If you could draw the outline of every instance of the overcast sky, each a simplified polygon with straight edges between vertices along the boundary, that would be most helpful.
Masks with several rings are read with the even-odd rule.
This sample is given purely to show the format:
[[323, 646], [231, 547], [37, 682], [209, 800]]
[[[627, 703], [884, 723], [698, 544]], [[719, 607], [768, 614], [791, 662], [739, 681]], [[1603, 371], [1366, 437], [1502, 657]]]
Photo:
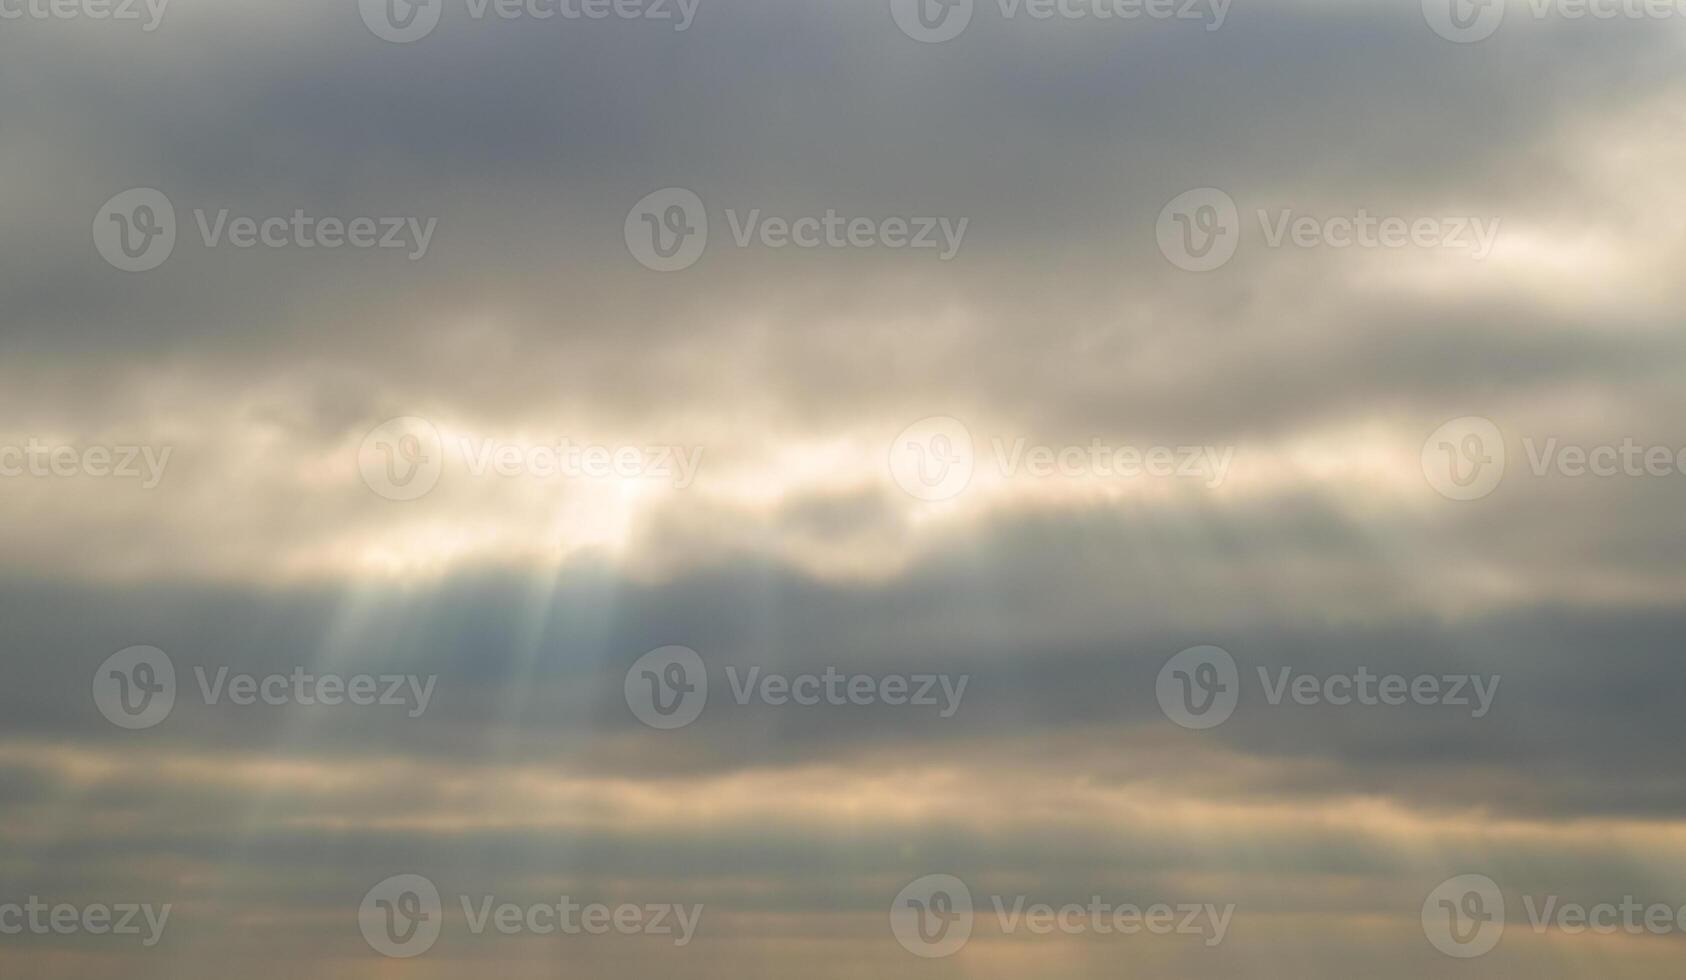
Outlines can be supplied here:
[[[0, 960], [31, 977], [932, 977], [1678, 977], [1686, 925], [1604, 935], [1530, 923], [1540, 904], [1686, 906], [1685, 664], [1686, 310], [1686, 8], [1608, 0], [1613, 17], [1568, 17], [1575, 4], [1433, 0], [1201, 0], [1149, 7], [1126, 0], [925, 3], [651, 0], [598, 7], [358, 0], [172, 0], [160, 7], [0, 1], [0, 711]], [[694, 937], [476, 932], [463, 903], [557, 903], [703, 906]], [[997, 915], [994, 903], [1234, 908], [1222, 935], [1035, 931]], [[385, 957], [358, 912], [393, 875], [422, 875], [443, 896], [437, 941], [414, 958]], [[903, 887], [936, 873], [962, 879], [977, 910], [963, 949], [915, 952], [892, 925]], [[8, 931], [7, 903], [172, 906], [156, 945], [85, 929]], [[1441, 883], [1474, 874], [1505, 899], [1497, 948], [1465, 959], [1435, 940]], [[641, 685], [699, 679], [709, 688], [688, 724], [658, 728]], [[1176, 685], [1226, 680], [1232, 714], [1191, 726]], [[757, 684], [831, 673], [844, 695], [801, 705]], [[303, 704], [320, 686], [368, 676], [377, 704]], [[134, 659], [173, 667], [167, 710], [123, 715], [156, 676]], [[1387, 674], [1435, 693], [1329, 703]], [[1175, 655], [1217, 646], [1233, 672], [1178, 671]], [[230, 678], [285, 676], [242, 705]]]

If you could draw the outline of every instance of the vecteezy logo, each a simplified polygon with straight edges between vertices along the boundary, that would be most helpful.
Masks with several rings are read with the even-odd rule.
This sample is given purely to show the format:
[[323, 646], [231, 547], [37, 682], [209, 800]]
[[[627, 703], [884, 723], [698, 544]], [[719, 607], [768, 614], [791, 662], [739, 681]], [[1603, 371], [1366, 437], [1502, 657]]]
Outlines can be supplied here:
[[150, 728], [164, 721], [172, 711], [176, 695], [176, 676], [172, 661], [162, 650], [149, 646], [132, 646], [119, 651], [104, 661], [94, 675], [92, 684], [93, 698], [101, 713], [112, 723], [126, 729], [136, 730]]
[[1433, 31], [1444, 39], [1458, 43], [1475, 43], [1491, 37], [1501, 27], [1506, 11], [1506, 0], [1423, 0], [1423, 11], [1425, 19]]
[[1240, 241], [1241, 223], [1237, 204], [1226, 192], [1213, 188], [1201, 188], [1184, 192], [1165, 206], [1158, 219], [1156, 233], [1160, 251], [1174, 266], [1189, 272], [1208, 272], [1225, 265], [1235, 254]]
[[953, 417], [935, 416], [918, 421], [898, 434], [889, 449], [889, 466], [893, 479], [905, 491], [916, 498], [930, 502], [948, 500], [961, 494], [970, 483], [975, 468], [975, 447], [969, 430], [963, 423]]
[[406, 958], [420, 955], [428, 951], [438, 939], [442, 926], [443, 903], [434, 883], [421, 875], [401, 874], [389, 878], [374, 886], [365, 896], [359, 908], [359, 926], [368, 944], [378, 953], [391, 958]]
[[1498, 487], [1504, 475], [1506, 460], [1504, 439], [1496, 424], [1486, 418], [1470, 416], [1449, 421], [1438, 428], [1425, 442], [1421, 454], [1422, 471], [1429, 484], [1441, 495], [1453, 500], [1468, 501], [1486, 497]]
[[1454, 958], [1472, 958], [1484, 955], [1497, 946], [1504, 932], [1505, 904], [1502, 892], [1491, 878], [1469, 873], [1449, 879], [1438, 886], [1428, 895], [1421, 909], [1423, 929], [1430, 943], [1441, 952]]
[[409, 43], [427, 37], [439, 24], [443, 9], [443, 0], [359, 0], [360, 13], [367, 27], [380, 39], [395, 43]]
[[93, 225], [93, 238], [99, 254], [114, 267], [127, 272], [143, 272], [155, 269], [167, 260], [174, 249], [177, 234], [176, 215], [172, 204], [162, 192], [148, 188], [136, 188], [121, 192], [107, 201], [96, 214]]
[[443, 467], [443, 445], [439, 433], [429, 421], [417, 417], [399, 417], [383, 423], [366, 434], [358, 453], [359, 471], [366, 485], [377, 494], [389, 500], [406, 501], [415, 500], [430, 492], [439, 480]]
[[700, 656], [692, 649], [681, 646], [666, 646], [649, 652], [638, 658], [627, 672], [624, 682], [624, 693], [629, 708], [640, 721], [653, 728], [665, 730], [677, 729], [691, 724], [700, 716], [707, 702], [708, 688], [706, 669]]
[[912, 954], [925, 958], [938, 958], [950, 956], [961, 949], [969, 939], [973, 926], [973, 904], [969, 889], [958, 877], [945, 874], [929, 874], [914, 880], [898, 893], [890, 911], [891, 929], [899, 943]]
[[940, 43], [953, 39], [963, 32], [971, 21], [974, 10], [974, 0], [890, 0], [891, 14], [898, 27], [911, 38], [922, 43]]
[[1228, 652], [1216, 646], [1202, 646], [1184, 650], [1167, 661], [1157, 677], [1156, 694], [1162, 710], [1169, 719], [1182, 727], [1197, 730], [1213, 728], [1223, 723], [1233, 714], [1239, 700], [1240, 678], [1236, 662]]
[[655, 271], [670, 272], [688, 268], [700, 258], [707, 244], [708, 226], [706, 210], [699, 196], [685, 188], [666, 188], [645, 196], [629, 211], [624, 224], [625, 242], [632, 255], [643, 265]]

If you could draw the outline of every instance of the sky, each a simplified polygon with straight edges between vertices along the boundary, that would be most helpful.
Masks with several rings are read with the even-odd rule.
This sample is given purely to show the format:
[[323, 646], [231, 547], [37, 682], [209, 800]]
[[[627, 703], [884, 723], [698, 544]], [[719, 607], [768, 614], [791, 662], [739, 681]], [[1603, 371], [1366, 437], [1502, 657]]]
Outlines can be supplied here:
[[1686, 522], [1686, 281], [1686, 7], [1661, 0], [426, 0], [0, 0], [0, 771], [0, 973], [38, 978], [404, 977], [991, 978], [1677, 977], [1686, 958], [1686, 772], [1681, 769]]

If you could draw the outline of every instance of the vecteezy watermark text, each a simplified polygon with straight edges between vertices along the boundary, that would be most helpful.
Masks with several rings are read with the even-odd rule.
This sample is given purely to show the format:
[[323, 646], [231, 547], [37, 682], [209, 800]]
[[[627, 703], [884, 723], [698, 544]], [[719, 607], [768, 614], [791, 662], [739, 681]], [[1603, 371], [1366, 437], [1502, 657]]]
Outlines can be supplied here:
[[50, 903], [31, 895], [25, 902], [0, 903], [0, 935], [13, 936], [27, 934], [39, 936], [50, 935], [142, 936], [141, 945], [148, 948], [155, 947], [162, 937], [173, 907], [168, 903], [158, 906], [136, 903], [96, 903], [80, 906], [67, 903]]
[[[999, 14], [1003, 21], [1015, 21], [1022, 17], [1034, 21], [1138, 21], [1143, 20], [1193, 22], [1203, 24], [1207, 32], [1222, 29], [1233, 0], [995, 0]], [[970, 24], [975, 14], [976, 0], [890, 0], [891, 17], [906, 36], [923, 43], [941, 43], [958, 37]]]
[[[199, 664], [193, 669], [197, 690], [205, 705], [272, 706], [297, 705], [307, 707], [373, 706], [403, 708], [409, 718], [419, 717], [432, 701], [437, 677], [408, 674], [358, 674], [314, 673], [299, 665], [289, 673], [254, 674], [232, 673], [226, 665], [212, 671]], [[147, 729], [162, 723], [172, 712], [178, 697], [177, 675], [173, 660], [157, 647], [133, 646], [111, 655], [96, 671], [92, 681], [93, 698], [100, 712], [112, 723], [126, 729]]]
[[[437, 226], [437, 218], [395, 217], [352, 217], [318, 216], [296, 207], [289, 215], [234, 215], [226, 207], [213, 213], [197, 208], [192, 213], [204, 247], [213, 248], [226, 244], [237, 249], [312, 249], [401, 250], [411, 262], [425, 258]], [[176, 210], [167, 196], [153, 188], [136, 188], [116, 194], [98, 210], [92, 227], [96, 250], [110, 265], [127, 272], [146, 272], [162, 266], [175, 250], [178, 232]]]
[[693, 482], [701, 466], [703, 447], [633, 446], [612, 447], [594, 444], [577, 444], [567, 438], [550, 444], [527, 445], [461, 436], [458, 446], [469, 473], [476, 477], [491, 475], [509, 478], [522, 476], [596, 479], [652, 476], [671, 477], [676, 489], [684, 489]]
[[[725, 673], [732, 699], [739, 707], [757, 703], [773, 707], [863, 707], [876, 705], [936, 709], [937, 716], [948, 720], [960, 710], [970, 675], [843, 672], [834, 667], [791, 675], [756, 666], [741, 670], [736, 665], [726, 665]], [[706, 705], [710, 687], [707, 669], [698, 653], [684, 646], [668, 646], [645, 653], [627, 670], [623, 689], [628, 707], [639, 720], [652, 727], [665, 730], [683, 727], [698, 719]]]
[[[1057, 904], [1029, 901], [1027, 896], [989, 896], [999, 933], [1009, 936], [1022, 932], [1035, 936], [1092, 934], [1129, 936], [1140, 935], [1199, 937], [1208, 948], [1219, 944], [1226, 938], [1236, 906], [1186, 902], [1137, 904], [1112, 902], [1094, 894], [1085, 901]], [[968, 943], [975, 925], [974, 897], [964, 881], [950, 874], [928, 874], [908, 883], [893, 900], [889, 916], [892, 933], [905, 950], [925, 959], [952, 956]]]
[[[1256, 209], [1256, 216], [1266, 248], [1387, 250], [1434, 249], [1464, 252], [1477, 261], [1488, 258], [1497, 244], [1502, 219], [1464, 216], [1426, 216], [1378, 215], [1363, 207], [1350, 214], [1323, 217], [1301, 214], [1290, 208]], [[1176, 267], [1191, 272], [1210, 272], [1225, 265], [1234, 257], [1242, 241], [1243, 223], [1238, 205], [1227, 192], [1214, 188], [1199, 188], [1177, 196], [1162, 209], [1155, 230], [1161, 254]]]
[[1430, 28], [1442, 38], [1457, 43], [1476, 43], [1492, 37], [1503, 25], [1511, 6], [1523, 8], [1538, 22], [1554, 17], [1567, 21], [1597, 21], [1686, 19], [1686, 0], [1527, 0], [1522, 4], [1514, 4], [1507, 0], [1422, 0], [1423, 14]]
[[[504, 21], [527, 20], [601, 21], [610, 19], [647, 22], [667, 26], [676, 32], [685, 32], [694, 20], [700, 0], [464, 0], [467, 16], [475, 22], [482, 21], [491, 16]], [[394, 43], [411, 43], [425, 38], [439, 26], [447, 0], [359, 0], [360, 13], [366, 26], [377, 38]]]
[[[1354, 671], [1317, 674], [1284, 667], [1273, 669], [1261, 666], [1256, 672], [1266, 703], [1273, 707], [1289, 703], [1300, 706], [1368, 707], [1439, 706], [1470, 709], [1472, 718], [1484, 718], [1492, 710], [1502, 680], [1501, 676], [1457, 673], [1407, 675], [1375, 672], [1363, 665]], [[1203, 646], [1186, 649], [1168, 660], [1158, 675], [1155, 694], [1165, 715], [1180, 726], [1192, 729], [1214, 728], [1230, 718], [1239, 703], [1242, 676], [1233, 657], [1220, 647]]]
[[0, 0], [0, 21], [17, 21], [80, 20], [124, 22], [142, 22], [141, 28], [144, 33], [151, 33], [159, 27], [170, 0]]
[[[1145, 478], [1198, 480], [1209, 490], [1224, 483], [1234, 458], [1236, 448], [1192, 445], [1146, 447], [1113, 443], [1096, 437], [1085, 444], [1033, 444], [1024, 436], [995, 436], [990, 439], [991, 458], [998, 474], [1004, 478], [1136, 480]], [[970, 486], [978, 464], [976, 447], [970, 428], [951, 416], [932, 416], [910, 425], [893, 439], [888, 455], [891, 477], [906, 492], [919, 499], [932, 502], [956, 498]]]
[[174, 448], [133, 445], [98, 445], [81, 447], [47, 443], [31, 437], [24, 445], [0, 445], [0, 477], [137, 479], [144, 490], [156, 488], [161, 482]]
[[690, 487], [701, 470], [704, 446], [630, 445], [613, 446], [563, 439], [540, 443], [509, 442], [466, 434], [447, 441], [429, 420], [411, 416], [388, 420], [370, 431], [359, 446], [357, 465], [365, 484], [379, 496], [396, 501], [415, 500], [431, 491], [439, 483], [452, 448], [463, 470], [472, 478], [610, 480], [659, 480], [681, 490]]
[[[1529, 434], [1520, 439], [1529, 474], [1535, 478], [1671, 478], [1686, 475], [1686, 446], [1651, 444], [1629, 437], [1607, 442], [1568, 441], [1556, 436], [1539, 437]], [[1468, 501], [1484, 498], [1496, 490], [1504, 478], [1511, 455], [1503, 431], [1492, 420], [1477, 416], [1466, 416], [1443, 423], [1424, 442], [1420, 457], [1425, 479], [1436, 492], [1451, 500]]]
[[[696, 934], [704, 908], [703, 903], [624, 903], [580, 902], [565, 894], [553, 902], [521, 903], [498, 900], [495, 895], [459, 895], [463, 917], [470, 933], [478, 936], [490, 931], [502, 935], [644, 935], [670, 938], [675, 946], [686, 947]], [[433, 946], [442, 931], [444, 903], [436, 886], [423, 875], [405, 874], [391, 877], [370, 888], [359, 908], [359, 926], [371, 948], [388, 957], [405, 958], [421, 955]]]
[[[1429, 942], [1445, 955], [1464, 959], [1480, 957], [1495, 949], [1507, 930], [1507, 900], [1497, 881], [1484, 874], [1463, 874], [1444, 881], [1431, 891], [1422, 905], [1422, 925]], [[1643, 900], [1630, 893], [1618, 899], [1587, 902], [1566, 900], [1560, 895], [1522, 894], [1521, 902], [1527, 927], [1537, 935], [1553, 932], [1566, 936], [1597, 935], [1656, 936], [1686, 933], [1686, 904]]]
[[[801, 250], [886, 248], [891, 250], [938, 251], [937, 259], [948, 262], [960, 252], [970, 219], [928, 216], [874, 218], [844, 215], [829, 207], [823, 213], [788, 217], [765, 214], [759, 207], [745, 211], [726, 209], [725, 215], [733, 244], [738, 248], [761, 247], [776, 250], [794, 247]], [[622, 230], [628, 250], [639, 263], [654, 271], [671, 272], [688, 268], [700, 259], [709, 241], [709, 218], [700, 196], [684, 188], [667, 188], [644, 196], [628, 213]]]

